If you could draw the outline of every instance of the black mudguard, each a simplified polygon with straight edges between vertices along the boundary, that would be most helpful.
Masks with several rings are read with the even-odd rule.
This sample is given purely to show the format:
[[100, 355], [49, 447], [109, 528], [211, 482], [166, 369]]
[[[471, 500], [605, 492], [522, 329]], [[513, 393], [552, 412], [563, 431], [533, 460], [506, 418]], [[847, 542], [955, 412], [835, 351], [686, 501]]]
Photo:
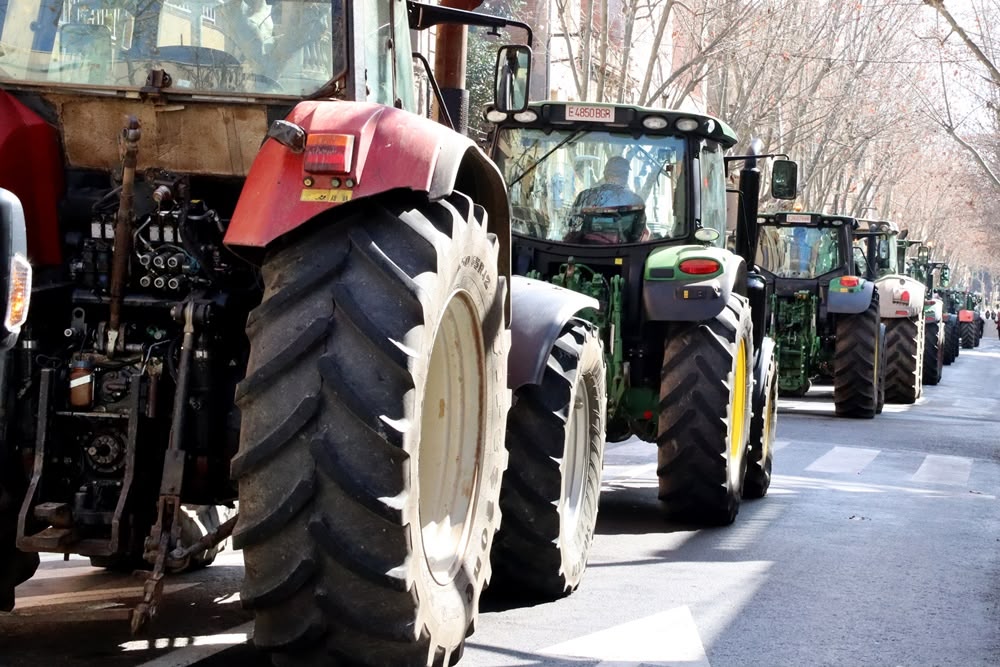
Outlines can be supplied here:
[[575, 315], [585, 309], [600, 309], [597, 299], [552, 284], [514, 275], [511, 284], [512, 317], [511, 322], [511, 347], [508, 364], [508, 386], [513, 391], [526, 384], [540, 384], [550, 352], [565, 324]]
[[872, 281], [864, 280], [860, 290], [853, 292], [837, 292], [829, 290], [827, 300], [827, 312], [839, 314], [854, 314], [861, 313], [868, 309], [873, 297], [875, 285]]

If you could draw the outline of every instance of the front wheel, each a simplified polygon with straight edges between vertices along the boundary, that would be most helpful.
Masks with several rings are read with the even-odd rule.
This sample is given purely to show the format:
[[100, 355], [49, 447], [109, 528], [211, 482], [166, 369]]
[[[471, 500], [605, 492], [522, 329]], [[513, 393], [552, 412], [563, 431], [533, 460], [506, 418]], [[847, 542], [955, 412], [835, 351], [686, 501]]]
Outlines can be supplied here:
[[949, 365], [955, 361], [959, 355], [960, 347], [960, 334], [957, 320], [952, 316], [945, 320], [944, 355], [944, 364]]
[[944, 345], [942, 324], [938, 322], [925, 323], [924, 359], [923, 366], [923, 383], [929, 385], [937, 385], [942, 378], [944, 361]]
[[500, 501], [502, 523], [491, 553], [495, 578], [528, 588], [547, 597], [562, 597], [578, 587], [586, 567], [597, 518], [605, 439], [606, 390], [603, 345], [592, 327], [578, 320], [567, 323], [550, 353], [541, 384], [522, 387], [509, 414], [507, 436], [509, 466], [504, 475]]
[[507, 458], [502, 435], [509, 402], [505, 368], [510, 335], [504, 325], [504, 284], [497, 272], [498, 245], [485, 229], [485, 211], [457, 192], [437, 203], [417, 195], [378, 199], [333, 212], [270, 253], [263, 264], [264, 298], [247, 320], [251, 349], [247, 375], [236, 391], [242, 414], [241, 448], [230, 466], [239, 483], [240, 514], [233, 541], [244, 553], [246, 575], [240, 597], [256, 616], [254, 642], [282, 664], [444, 666], [457, 659], [475, 623], [479, 599], [490, 573], [489, 554], [498, 522], [500, 482]]
[[777, 424], [778, 390], [777, 356], [771, 353], [768, 359], [761, 360], [760, 377], [756, 378], [753, 394], [753, 414], [751, 419], [748, 446], [748, 465], [744, 482], [743, 497], [750, 499], [762, 498], [766, 495], [771, 479], [773, 460], [773, 447]]
[[721, 525], [732, 523], [739, 511], [747, 463], [746, 448], [749, 432], [751, 407], [753, 343], [750, 307], [745, 298], [734, 294], [726, 307], [715, 319], [703, 322], [675, 324], [667, 334], [662, 370], [657, 442], [659, 493], [669, 515], [678, 519]]

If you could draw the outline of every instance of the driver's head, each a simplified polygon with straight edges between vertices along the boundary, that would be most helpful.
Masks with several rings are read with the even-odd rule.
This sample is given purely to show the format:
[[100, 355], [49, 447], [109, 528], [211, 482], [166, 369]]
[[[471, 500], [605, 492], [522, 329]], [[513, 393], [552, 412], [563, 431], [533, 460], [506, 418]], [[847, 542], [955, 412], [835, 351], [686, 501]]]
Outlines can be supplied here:
[[629, 161], [620, 156], [615, 156], [608, 159], [604, 169], [604, 180], [608, 183], [613, 183], [621, 185], [626, 185], [630, 170]]

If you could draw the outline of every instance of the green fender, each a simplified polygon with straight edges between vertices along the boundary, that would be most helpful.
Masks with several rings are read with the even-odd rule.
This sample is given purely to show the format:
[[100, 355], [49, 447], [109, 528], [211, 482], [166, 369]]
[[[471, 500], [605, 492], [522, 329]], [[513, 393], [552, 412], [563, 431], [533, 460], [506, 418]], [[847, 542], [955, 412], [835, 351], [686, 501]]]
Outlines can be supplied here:
[[[643, 288], [643, 304], [646, 318], [650, 321], [702, 321], [714, 318], [723, 310], [733, 292], [745, 294], [747, 272], [745, 262], [740, 256], [721, 248], [692, 245], [662, 247], [651, 252], [646, 261]], [[709, 271], [711, 264], [707, 263], [698, 269], [707, 273], [696, 273], [686, 272], [681, 269], [682, 264], [691, 260], [708, 260], [715, 263], [717, 270]]]

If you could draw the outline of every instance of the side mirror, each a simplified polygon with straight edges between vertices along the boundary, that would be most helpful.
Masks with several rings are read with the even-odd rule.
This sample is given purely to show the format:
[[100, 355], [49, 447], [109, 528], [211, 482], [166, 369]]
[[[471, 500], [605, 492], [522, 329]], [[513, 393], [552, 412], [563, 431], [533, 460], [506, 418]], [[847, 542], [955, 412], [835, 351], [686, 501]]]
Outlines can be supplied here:
[[497, 56], [494, 86], [494, 108], [500, 111], [511, 113], [516, 113], [526, 110], [528, 103], [528, 93], [530, 82], [531, 56], [531, 49], [523, 45], [505, 45], [499, 49]]
[[940, 285], [945, 288], [949, 287], [950, 281], [950, 268], [947, 264], [941, 268], [940, 273]]
[[695, 239], [706, 244], [713, 244], [720, 238], [720, 234], [715, 228], [699, 228], [694, 234]]
[[771, 180], [771, 196], [776, 199], [780, 199], [791, 200], [796, 198], [798, 186], [797, 185], [797, 163], [790, 160], [777, 159], [773, 162]]
[[908, 238], [909, 231], [908, 228], [907, 229], [903, 229], [899, 234], [898, 236], [898, 240], [902, 241]]

